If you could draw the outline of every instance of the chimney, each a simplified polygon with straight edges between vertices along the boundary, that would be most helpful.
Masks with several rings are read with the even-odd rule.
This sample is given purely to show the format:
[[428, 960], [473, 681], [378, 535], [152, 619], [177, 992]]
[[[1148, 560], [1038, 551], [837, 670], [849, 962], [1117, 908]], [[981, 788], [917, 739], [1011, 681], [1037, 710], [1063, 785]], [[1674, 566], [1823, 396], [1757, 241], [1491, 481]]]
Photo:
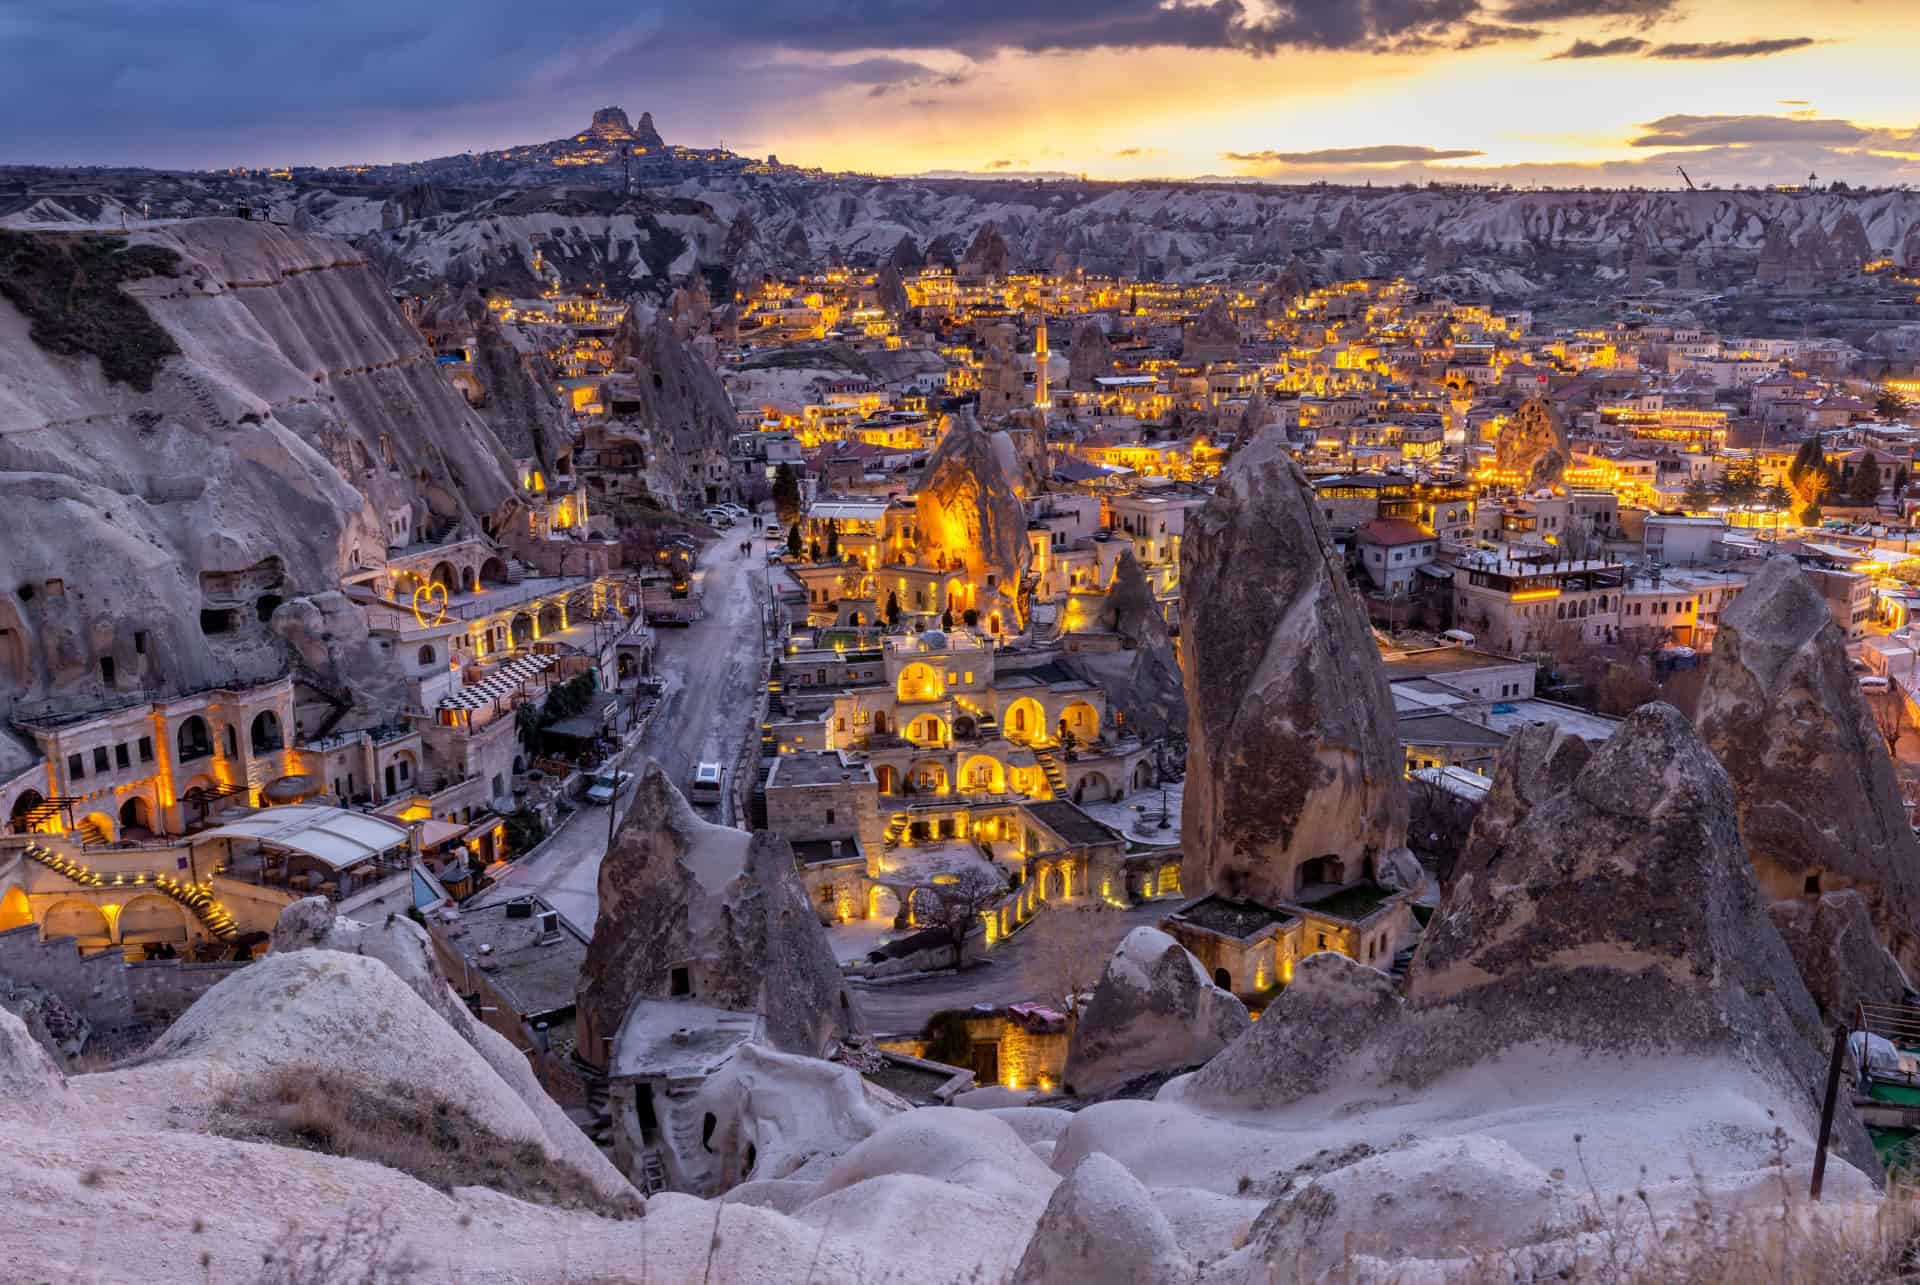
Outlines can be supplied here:
[[830, 847], [831, 855], [837, 859], [842, 855], [843, 847], [843, 840], [836, 838], [830, 841]]
[[484, 971], [495, 971], [498, 967], [498, 962], [493, 953], [493, 949], [491, 943], [482, 943], [479, 948], [478, 966]]
[[539, 914], [538, 919], [540, 931], [539, 940], [542, 944], [560, 940], [559, 917], [556, 910], [544, 910]]

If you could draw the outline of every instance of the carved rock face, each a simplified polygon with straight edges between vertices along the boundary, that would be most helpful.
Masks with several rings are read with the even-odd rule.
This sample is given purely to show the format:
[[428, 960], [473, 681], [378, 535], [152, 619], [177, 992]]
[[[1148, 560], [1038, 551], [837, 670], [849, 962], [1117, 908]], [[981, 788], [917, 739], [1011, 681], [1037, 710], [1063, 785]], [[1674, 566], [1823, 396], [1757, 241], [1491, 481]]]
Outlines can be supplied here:
[[1072, 1036], [1065, 1075], [1072, 1092], [1084, 1096], [1102, 1093], [1143, 1075], [1189, 1067], [1208, 1060], [1249, 1028], [1251, 1022], [1241, 1001], [1214, 985], [1196, 959], [1172, 938], [1157, 929], [1143, 926], [1131, 931], [1116, 950]]
[[1374, 643], [1306, 482], [1271, 431], [1237, 455], [1208, 505], [1190, 517], [1181, 555], [1184, 595], [1182, 661], [1189, 716], [1189, 766], [1185, 789], [1183, 886], [1274, 903], [1296, 895], [1302, 863], [1330, 856], [1341, 866], [1334, 883], [1369, 874], [1378, 856], [1404, 844], [1406, 809], [1392, 700]]
[[1768, 562], [1723, 615], [1696, 718], [1702, 736], [1723, 762], [1733, 783], [1738, 820], [1746, 851], [1769, 899], [1797, 898], [1852, 887], [1866, 897], [1879, 937], [1911, 973], [1920, 965], [1920, 846], [1912, 833], [1888, 752], [1848, 662], [1844, 640], [1824, 600], [1790, 558]]
[[636, 797], [599, 871], [599, 912], [581, 979], [579, 1006], [584, 1032], [581, 1049], [600, 1049], [600, 1037], [613, 1037], [636, 999], [671, 997], [683, 976], [686, 993], [697, 1003], [764, 1015], [769, 1043], [785, 1051], [820, 1057], [837, 1036], [861, 1026], [825, 936], [798, 880], [789, 844], [767, 831], [748, 834], [700, 819], [657, 764], [650, 761], [635, 788]]
[[994, 587], [1010, 596], [1016, 588], [1028, 554], [1024, 510], [1016, 494], [1015, 485], [989, 435], [969, 413], [960, 415], [942, 439], [929, 460], [915, 499], [920, 552], [937, 566], [964, 570], [970, 580], [983, 588], [988, 575], [994, 576]]
[[1566, 431], [1558, 416], [1544, 400], [1534, 398], [1527, 401], [1501, 432], [1496, 444], [1496, 464], [1500, 469], [1520, 473], [1522, 489], [1533, 490], [1554, 485], [1559, 481], [1571, 459], [1571, 449]]

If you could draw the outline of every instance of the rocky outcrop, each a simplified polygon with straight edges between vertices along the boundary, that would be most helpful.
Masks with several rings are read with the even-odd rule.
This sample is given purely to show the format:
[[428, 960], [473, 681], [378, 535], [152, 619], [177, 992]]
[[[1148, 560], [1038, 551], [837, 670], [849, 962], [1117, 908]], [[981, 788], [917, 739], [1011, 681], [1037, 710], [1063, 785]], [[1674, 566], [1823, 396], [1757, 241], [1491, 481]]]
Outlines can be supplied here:
[[1011, 265], [1010, 252], [997, 224], [991, 220], [980, 226], [964, 255], [961, 266], [962, 272], [972, 276], [998, 277], [1006, 275]]
[[1500, 431], [1495, 446], [1495, 464], [1501, 471], [1517, 476], [1520, 488], [1528, 491], [1552, 486], [1558, 483], [1571, 459], [1571, 445], [1564, 425], [1552, 407], [1543, 399], [1533, 398], [1526, 401]]
[[708, 1006], [762, 1014], [770, 1044], [783, 1051], [821, 1057], [843, 1033], [860, 1029], [860, 1020], [817, 918], [800, 884], [788, 842], [765, 830], [749, 834], [700, 819], [656, 762], [649, 761], [635, 788], [634, 800], [599, 871], [599, 912], [578, 992], [584, 1057], [615, 1035], [635, 1000], [681, 995]]
[[932, 453], [914, 497], [920, 550], [934, 567], [965, 571], [969, 580], [982, 590], [992, 587], [1010, 597], [1018, 584], [1028, 556], [1025, 513], [1001, 450], [995, 448], [994, 439], [969, 412], [961, 411]]
[[1096, 1097], [1146, 1075], [1196, 1066], [1208, 1060], [1247, 1030], [1251, 1022], [1241, 1001], [1213, 984], [1197, 960], [1173, 938], [1155, 928], [1144, 926], [1132, 930], [1113, 953], [1070, 1041], [1064, 1078], [1070, 1091], [1081, 1097]]
[[1701, 735], [1719, 757], [1731, 778], [1742, 840], [1766, 896], [1779, 901], [1853, 887], [1865, 897], [1881, 939], [1911, 976], [1920, 968], [1920, 846], [1910, 828], [1890, 757], [1851, 671], [1842, 635], [1823, 599], [1789, 558], [1768, 562], [1723, 614], [1696, 716]]
[[1899, 1001], [1909, 987], [1908, 979], [1876, 933], [1867, 899], [1856, 889], [1827, 893], [1816, 899], [1799, 898], [1772, 902], [1768, 911], [1808, 988], [1830, 1025], [1855, 1021], [1860, 1003], [1887, 1004]]
[[1092, 391], [1095, 378], [1113, 375], [1111, 347], [1104, 331], [1096, 322], [1088, 321], [1080, 326], [1074, 334], [1069, 352], [1069, 386], [1076, 391]]
[[[405, 514], [416, 529], [477, 524], [512, 498], [511, 458], [449, 382], [366, 258], [345, 242], [262, 223], [210, 218], [135, 232], [133, 240], [177, 255], [178, 273], [126, 282], [121, 287], [180, 352], [158, 365], [148, 392], [109, 378], [93, 356], [53, 353], [30, 339], [28, 318], [0, 300], [0, 539], [0, 714], [97, 706], [126, 692], [170, 693], [279, 675], [288, 656], [267, 623], [278, 603], [335, 588], [348, 569], [384, 559], [392, 517]], [[217, 613], [224, 629], [203, 628], [203, 612]], [[103, 679], [101, 657], [111, 657], [113, 679]]]
[[1109, 708], [1121, 714], [1125, 731], [1151, 739], [1185, 732], [1189, 720], [1183, 683], [1167, 625], [1151, 586], [1131, 552], [1121, 555], [1108, 595], [1094, 616], [1093, 629], [1115, 633], [1122, 639], [1122, 649], [1114, 652], [1086, 652], [1070, 658], [1070, 665], [1106, 690]]
[[1182, 356], [1185, 362], [1200, 364], [1229, 361], [1239, 357], [1240, 339], [1238, 326], [1223, 300], [1216, 297], [1199, 316], [1187, 324], [1184, 330]]
[[616, 333], [614, 346], [619, 373], [607, 379], [602, 392], [609, 408], [608, 434], [637, 441], [642, 449], [645, 487], [661, 505], [688, 513], [712, 501], [713, 479], [729, 477], [727, 462], [732, 435], [737, 426], [732, 403], [718, 374], [676, 331], [665, 310], [647, 325], [631, 310]]
[[1095, 1152], [1082, 1159], [1054, 1191], [1013, 1276], [1011, 1285], [1065, 1285], [1069, 1282], [1100, 1282], [1104, 1285], [1183, 1285], [1194, 1278], [1194, 1268], [1153, 1196], [1126, 1168], [1105, 1154]]
[[702, 1085], [684, 1111], [689, 1118], [713, 1118], [717, 1125], [702, 1144], [711, 1170], [712, 1190], [726, 1190], [748, 1181], [783, 1181], [820, 1178], [833, 1161], [879, 1130], [888, 1119], [912, 1108], [903, 1099], [865, 1080], [855, 1068], [844, 1064], [784, 1053], [748, 1042]]
[[65, 1089], [65, 1079], [47, 1051], [21, 1018], [4, 1006], [0, 1006], [0, 1095], [12, 1100], [29, 1101], [38, 1096], [59, 1093]]
[[[1523, 816], [1503, 831], [1475, 831], [1459, 876], [1425, 931], [1401, 1002], [1385, 976], [1330, 956], [1311, 956], [1296, 971], [1295, 980], [1250, 1032], [1197, 1073], [1186, 1090], [1190, 1100], [1221, 1105], [1278, 1105], [1341, 1083], [1422, 1087], [1525, 1048], [1574, 1068], [1594, 1056], [1711, 1060], [1757, 1073], [1798, 1112], [1802, 1136], [1813, 1133], [1817, 1103], [1805, 1090], [1823, 1074], [1829, 1040], [1818, 1011], [1767, 912], [1740, 843], [1729, 778], [1683, 716], [1669, 706], [1655, 703], [1638, 709], [1562, 788], [1535, 790]], [[1878, 1168], [1858, 1119], [1843, 1105], [1835, 1146], [1855, 1166], [1871, 1174]], [[1317, 1049], [1311, 1067], [1295, 1066], [1303, 1040]], [[1498, 841], [1497, 858], [1476, 849]]]
[[[1525, 821], [1533, 808], [1569, 787], [1592, 755], [1588, 742], [1555, 724], [1532, 722], [1513, 734], [1497, 760], [1492, 784], [1474, 819], [1471, 841], [1454, 868], [1454, 879], [1470, 874], [1485, 875], [1497, 868], [1512, 832]], [[1469, 855], [1477, 865], [1467, 866]]]
[[1304, 863], [1332, 856], [1311, 874], [1335, 883], [1373, 873], [1379, 857], [1404, 843], [1406, 805], [1401, 786], [1403, 763], [1388, 685], [1372, 637], [1310, 490], [1277, 431], [1270, 430], [1236, 456], [1207, 505], [1189, 517], [1182, 553], [1183, 615], [1182, 661], [1189, 716], [1189, 759], [1183, 817], [1183, 888], [1194, 894], [1210, 889], [1269, 903], [1290, 899], [1299, 891]]
[[282, 912], [271, 933], [270, 948], [275, 957], [301, 951], [328, 951], [379, 960], [483, 1060], [538, 1121], [548, 1150], [588, 1178], [603, 1195], [631, 1195], [630, 1185], [547, 1092], [535, 1074], [526, 1054], [494, 1029], [479, 1021], [452, 989], [425, 929], [400, 914], [372, 924], [340, 917], [331, 900], [315, 896], [296, 901]]

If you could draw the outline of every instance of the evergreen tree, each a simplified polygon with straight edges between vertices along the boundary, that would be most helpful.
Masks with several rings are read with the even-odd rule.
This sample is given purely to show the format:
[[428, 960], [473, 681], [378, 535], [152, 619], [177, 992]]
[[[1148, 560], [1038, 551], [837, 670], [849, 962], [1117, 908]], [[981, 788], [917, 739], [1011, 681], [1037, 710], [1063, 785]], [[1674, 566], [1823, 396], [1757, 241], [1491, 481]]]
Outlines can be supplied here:
[[817, 563], [822, 560], [822, 549], [818, 539], [813, 539], [808, 546], [808, 557], [811, 562]]
[[884, 609], [885, 617], [890, 628], [898, 628], [901, 616], [901, 608], [897, 595], [894, 591], [889, 590]]
[[833, 523], [828, 526], [825, 549], [827, 560], [836, 562], [840, 556], [840, 544], [837, 523]]
[[1868, 453], [1854, 469], [1849, 486], [1849, 497], [1854, 504], [1864, 506], [1877, 504], [1882, 484], [1881, 471], [1876, 459]]
[[786, 544], [789, 556], [796, 559], [800, 557], [803, 547], [803, 541], [798, 523], [794, 522], [789, 528]]
[[1902, 498], [1909, 482], [1909, 472], [1907, 466], [1901, 465], [1895, 471], [1892, 487], [1895, 500]]
[[785, 523], [796, 523], [800, 513], [801, 503], [800, 480], [792, 465], [783, 463], [777, 467], [772, 486], [772, 497], [779, 520]]
[[1696, 476], [1690, 479], [1681, 497], [1680, 504], [1683, 511], [1689, 513], [1697, 513], [1703, 511], [1709, 506], [1711, 499], [1708, 487], [1702, 479]]
[[943, 630], [951, 631], [956, 626], [951, 608], [949, 607], [942, 612], [941, 622]]

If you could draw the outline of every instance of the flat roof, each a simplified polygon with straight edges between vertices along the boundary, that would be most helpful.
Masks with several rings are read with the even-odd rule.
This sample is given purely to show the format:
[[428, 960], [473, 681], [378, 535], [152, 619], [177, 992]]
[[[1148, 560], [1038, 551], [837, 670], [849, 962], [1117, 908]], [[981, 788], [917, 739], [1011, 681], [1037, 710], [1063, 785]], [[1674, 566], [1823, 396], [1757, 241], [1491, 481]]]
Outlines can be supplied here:
[[871, 766], [865, 762], [844, 760], [837, 750], [781, 754], [777, 757], [766, 781], [767, 788], [806, 786], [867, 782], [873, 779]]
[[1525, 662], [1457, 645], [1425, 649], [1381, 657], [1390, 683], [1398, 683], [1411, 679], [1428, 678], [1496, 666], [1521, 665]]
[[1211, 895], [1175, 911], [1169, 918], [1238, 939], [1250, 938], [1271, 925], [1284, 925], [1297, 921], [1297, 916], [1282, 910], [1251, 901], [1235, 902], [1217, 895]]
[[[589, 941], [563, 917], [558, 918], [559, 933], [542, 941], [540, 913], [554, 911], [542, 898], [513, 898], [481, 907], [462, 907], [455, 917], [443, 920], [447, 943], [457, 950], [489, 984], [510, 998], [522, 1016], [534, 1016], [569, 1008], [575, 1004], [579, 977], [586, 958]], [[481, 970], [479, 963], [481, 945], [490, 945], [491, 967]], [[529, 900], [533, 905], [517, 917], [508, 910], [518, 902], [524, 908]]]
[[1026, 811], [1069, 844], [1086, 845], [1113, 842], [1118, 836], [1110, 828], [1096, 820], [1077, 805], [1065, 799], [1026, 803]]
[[1487, 717], [1489, 726], [1510, 735], [1530, 723], [1540, 722], [1551, 723], [1589, 742], [1601, 742], [1610, 738], [1624, 720], [1591, 712], [1573, 706], [1536, 698], [1496, 703]]
[[1509, 737], [1504, 733], [1449, 713], [1431, 712], [1401, 713], [1397, 720], [1398, 734], [1402, 743], [1464, 745], [1495, 747], [1503, 745]]
[[616, 1078], [654, 1078], [705, 1076], [724, 1064], [741, 1044], [760, 1036], [763, 1022], [755, 1013], [709, 1007], [682, 1000], [641, 999], [630, 1008], [615, 1040], [609, 1073]]
[[296, 851], [320, 861], [337, 870], [349, 868], [407, 843], [407, 829], [384, 819], [336, 807], [308, 804], [296, 804], [265, 809], [193, 836], [195, 840], [210, 838], [251, 839], [266, 845]]

